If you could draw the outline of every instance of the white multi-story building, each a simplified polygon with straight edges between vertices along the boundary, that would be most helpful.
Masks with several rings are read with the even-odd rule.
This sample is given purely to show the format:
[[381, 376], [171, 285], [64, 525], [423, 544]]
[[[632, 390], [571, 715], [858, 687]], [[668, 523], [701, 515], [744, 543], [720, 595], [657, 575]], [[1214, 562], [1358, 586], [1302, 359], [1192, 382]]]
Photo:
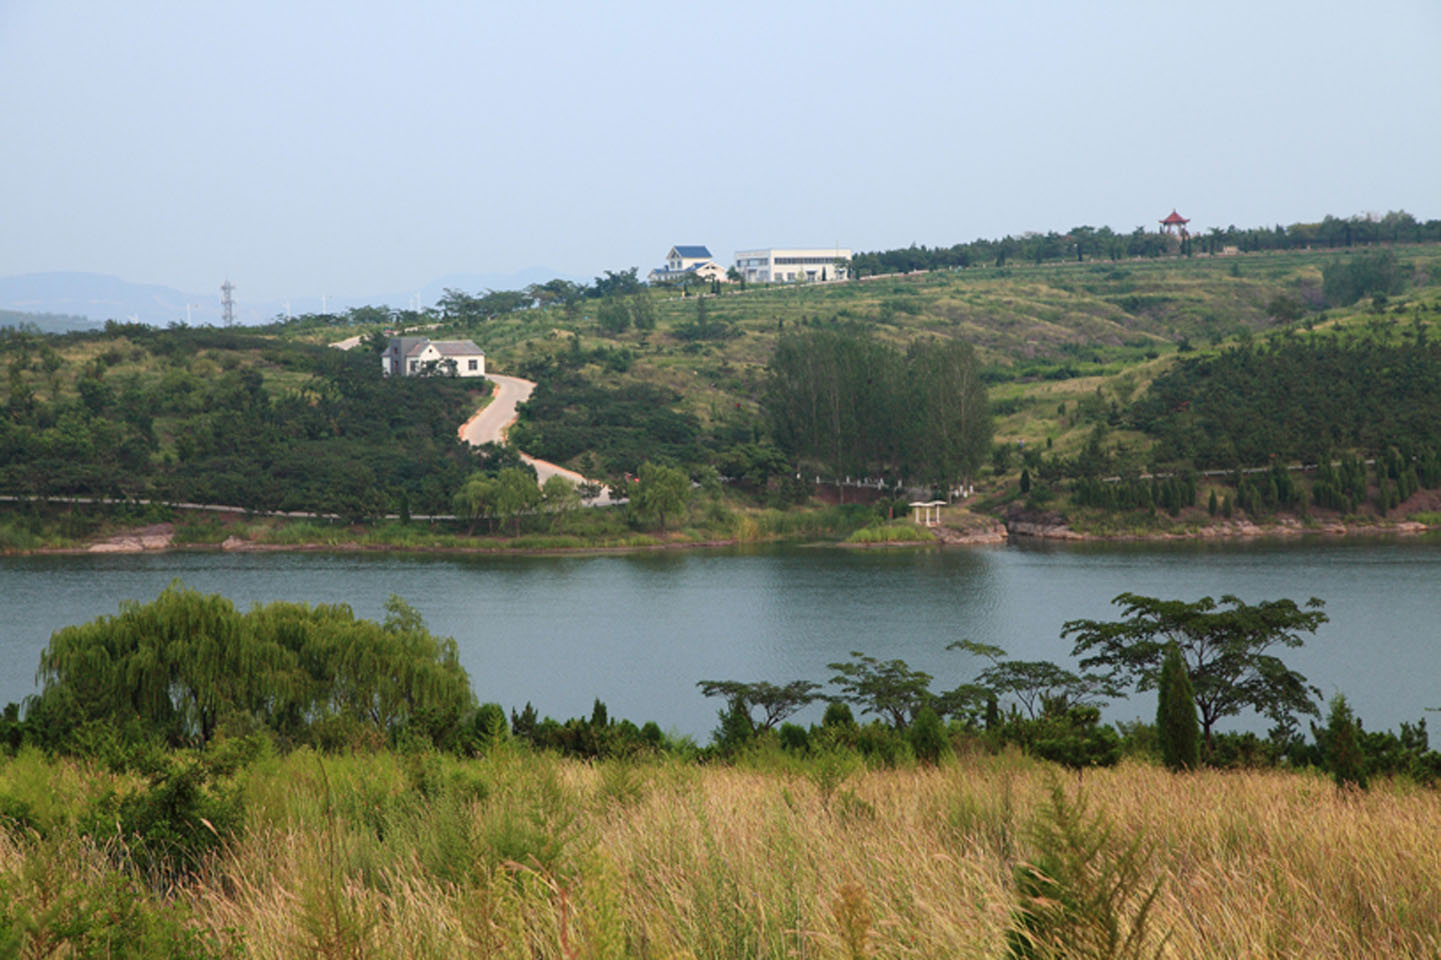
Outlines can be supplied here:
[[735, 267], [747, 282], [767, 283], [842, 280], [847, 278], [851, 252], [849, 248], [805, 248], [785, 249], [777, 248], [737, 251]]

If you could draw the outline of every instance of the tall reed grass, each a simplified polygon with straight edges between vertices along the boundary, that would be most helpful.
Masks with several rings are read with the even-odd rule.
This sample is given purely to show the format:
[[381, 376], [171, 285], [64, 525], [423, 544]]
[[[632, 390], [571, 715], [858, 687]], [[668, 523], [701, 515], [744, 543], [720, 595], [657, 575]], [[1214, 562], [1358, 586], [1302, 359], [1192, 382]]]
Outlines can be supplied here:
[[[246, 828], [193, 884], [150, 895], [156, 916], [182, 916], [201, 941], [256, 957], [906, 957], [1006, 957], [1018, 916], [1017, 866], [1048, 861], [1035, 826], [1053, 804], [1056, 786], [1111, 830], [1096, 842], [1139, 850], [1132, 894], [1156, 890], [1147, 915], [1147, 950], [1174, 957], [1434, 957], [1441, 948], [1441, 794], [1396, 783], [1344, 794], [1317, 776], [1278, 772], [1174, 774], [1135, 762], [1077, 777], [1016, 754], [964, 756], [936, 767], [881, 771], [771, 755], [723, 767], [653, 760], [581, 764], [503, 747], [479, 760], [387, 754], [321, 757], [307, 750], [256, 760], [228, 784], [245, 798]], [[38, 936], [3, 923], [48, 893], [29, 880], [62, 861], [78, 885], [113, 869], [103, 854], [73, 835], [71, 811], [85, 798], [116, 787], [114, 775], [32, 754], [0, 763], [0, 790], [12, 795], [27, 783], [33, 823], [0, 829], [0, 932]], [[1121, 929], [1134, 920], [1134, 897], [1117, 899]], [[48, 791], [60, 798], [51, 809], [38, 803]]]

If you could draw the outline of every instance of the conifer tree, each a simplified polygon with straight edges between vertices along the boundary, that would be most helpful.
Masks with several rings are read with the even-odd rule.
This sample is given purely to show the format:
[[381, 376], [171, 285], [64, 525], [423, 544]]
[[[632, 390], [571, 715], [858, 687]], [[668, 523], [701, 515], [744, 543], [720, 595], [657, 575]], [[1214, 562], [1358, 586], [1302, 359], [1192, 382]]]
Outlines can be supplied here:
[[1368, 787], [1364, 761], [1357, 735], [1357, 725], [1345, 696], [1338, 693], [1331, 702], [1326, 731], [1326, 748], [1331, 772], [1338, 789], [1353, 787], [1364, 790]]
[[1173, 643], [1167, 651], [1161, 671], [1156, 725], [1164, 763], [1173, 771], [1195, 769], [1200, 763], [1200, 731], [1194, 699], [1194, 690], [1179, 648]]

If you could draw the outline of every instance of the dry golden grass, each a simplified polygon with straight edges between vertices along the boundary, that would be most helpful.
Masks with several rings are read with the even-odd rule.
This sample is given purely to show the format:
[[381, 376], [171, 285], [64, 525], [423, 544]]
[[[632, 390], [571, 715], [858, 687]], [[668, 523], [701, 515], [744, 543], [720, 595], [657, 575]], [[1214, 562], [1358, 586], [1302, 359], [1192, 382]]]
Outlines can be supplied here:
[[[1113, 825], [1116, 844], [1144, 840], [1144, 886], [1161, 881], [1149, 922], [1169, 957], [1300, 958], [1415, 957], [1441, 954], [1441, 794], [1403, 784], [1379, 784], [1370, 793], [1342, 795], [1317, 776], [1271, 772], [1174, 774], [1134, 762], [1077, 777], [1014, 754], [969, 756], [933, 769], [871, 771], [775, 755], [733, 768], [672, 763], [591, 765], [504, 751], [484, 761], [403, 758], [389, 754], [320, 760], [308, 751], [260, 761], [237, 776], [247, 804], [247, 830], [182, 895], [197, 922], [253, 957], [942, 957], [1002, 958], [1017, 902], [1013, 868], [1040, 855], [1030, 828], [1057, 783]], [[25, 865], [47, 849], [0, 833], [0, 887], [23, 897]]]
[[[196, 893], [196, 905], [215, 927], [242, 931], [250, 953], [276, 957], [332, 952], [352, 933], [362, 953], [402, 956], [492, 956], [843, 957], [858, 943], [876, 957], [999, 957], [1015, 903], [1012, 867], [1031, 854], [1027, 829], [1057, 774], [1017, 757], [981, 757], [930, 770], [859, 772], [829, 791], [804, 772], [719, 768], [590, 766], [526, 758], [480, 765], [491, 795], [460, 805], [465, 820], [449, 878], [440, 878], [422, 850], [441, 812], [434, 801], [412, 834], [395, 823], [392, 842], [407, 848], [377, 858], [374, 837], [340, 814], [252, 829], [213, 882]], [[1126, 839], [1139, 833], [1151, 845], [1153, 878], [1163, 880], [1153, 925], [1169, 934], [1168, 955], [1180, 957], [1406, 957], [1435, 955], [1441, 948], [1441, 801], [1434, 792], [1385, 785], [1367, 794], [1341, 797], [1324, 779], [1277, 773], [1205, 773], [1178, 777], [1146, 765], [1062, 778], [1068, 793], [1080, 788]], [[389, 796], [403, 798], [406, 790], [391, 773]]]

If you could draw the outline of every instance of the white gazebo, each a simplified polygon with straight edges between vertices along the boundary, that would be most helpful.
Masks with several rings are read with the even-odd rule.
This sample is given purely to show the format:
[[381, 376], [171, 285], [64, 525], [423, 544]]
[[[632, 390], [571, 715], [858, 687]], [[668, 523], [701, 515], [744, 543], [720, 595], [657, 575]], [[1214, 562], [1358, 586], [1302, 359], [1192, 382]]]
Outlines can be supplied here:
[[930, 527], [940, 525], [940, 509], [948, 503], [944, 500], [933, 500], [929, 501], [915, 501], [908, 504], [913, 510], [914, 522]]

